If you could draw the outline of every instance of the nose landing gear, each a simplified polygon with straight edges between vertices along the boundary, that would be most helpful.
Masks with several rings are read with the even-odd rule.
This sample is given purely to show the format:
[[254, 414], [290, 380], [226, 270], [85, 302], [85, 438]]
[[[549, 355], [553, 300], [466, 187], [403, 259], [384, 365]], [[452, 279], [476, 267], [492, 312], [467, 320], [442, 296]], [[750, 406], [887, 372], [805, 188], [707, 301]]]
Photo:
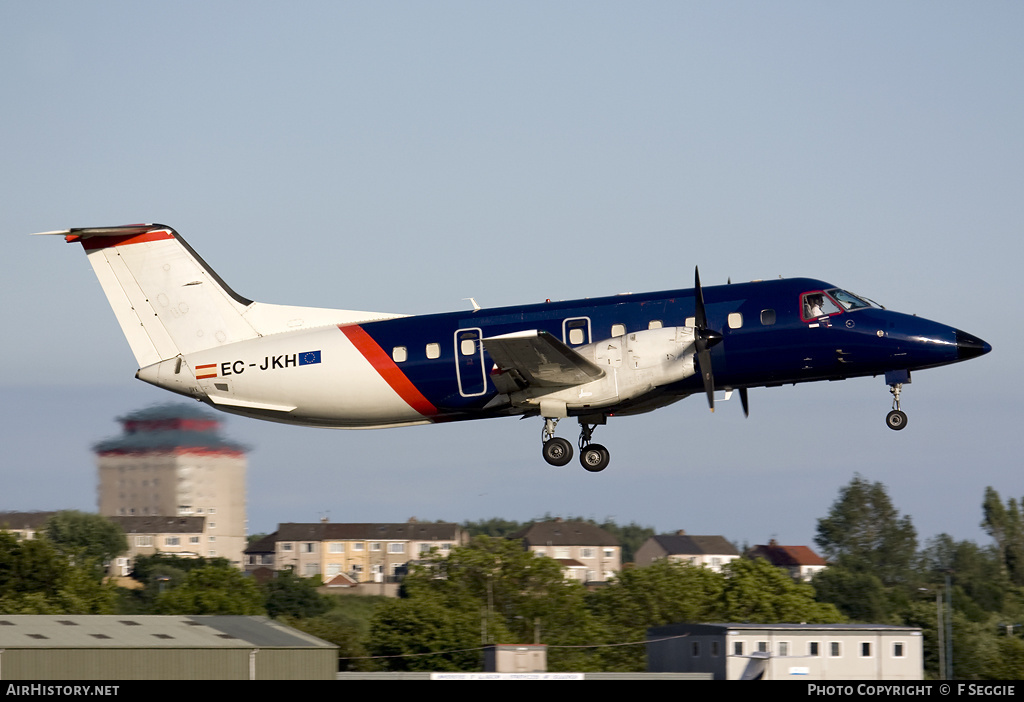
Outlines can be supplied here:
[[886, 423], [889, 428], [893, 430], [902, 430], [906, 426], [908, 419], [906, 414], [900, 408], [900, 395], [903, 383], [891, 383], [890, 388], [893, 398], [892, 410], [886, 415]]
[[[580, 462], [584, 469], [590, 472], [599, 472], [605, 469], [609, 463], [610, 457], [609, 451], [603, 445], [591, 443], [592, 434], [597, 425], [604, 423], [604, 416], [596, 423], [588, 423], [586, 419], [595, 419], [580, 417], [580, 435], [578, 444], [580, 451]], [[555, 466], [563, 466], [572, 460], [573, 453], [572, 444], [566, 439], [554, 436], [555, 428], [558, 422], [558, 418], [546, 418], [542, 432], [542, 454], [546, 462]]]

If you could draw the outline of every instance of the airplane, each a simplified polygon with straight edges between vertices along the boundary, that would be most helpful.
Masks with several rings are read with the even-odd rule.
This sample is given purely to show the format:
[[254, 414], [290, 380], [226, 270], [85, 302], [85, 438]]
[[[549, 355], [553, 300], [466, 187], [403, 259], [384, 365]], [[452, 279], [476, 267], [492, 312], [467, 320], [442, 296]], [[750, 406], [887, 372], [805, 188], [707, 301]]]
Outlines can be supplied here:
[[250, 300], [233, 291], [172, 228], [158, 223], [42, 232], [82, 244], [138, 363], [136, 378], [232, 414], [299, 425], [341, 428], [383, 428], [509, 416], [543, 418], [542, 453], [546, 463], [561, 467], [573, 460], [573, 444], [555, 434], [557, 422], [573, 416], [580, 424], [579, 461], [587, 471], [600, 472], [611, 460], [607, 448], [592, 441], [594, 431], [611, 417], [647, 413], [695, 394], [704, 394], [713, 413], [716, 391], [739, 392], [744, 414], [749, 415], [748, 388], [883, 375], [894, 400], [885, 421], [893, 431], [905, 428], [908, 416], [901, 410], [901, 392], [913, 372], [969, 359], [991, 352], [989, 343], [953, 327], [891, 310], [829, 283], [809, 278], [775, 279], [702, 288], [696, 266], [694, 288], [487, 309], [473, 302], [470, 310], [417, 316], [268, 304]]

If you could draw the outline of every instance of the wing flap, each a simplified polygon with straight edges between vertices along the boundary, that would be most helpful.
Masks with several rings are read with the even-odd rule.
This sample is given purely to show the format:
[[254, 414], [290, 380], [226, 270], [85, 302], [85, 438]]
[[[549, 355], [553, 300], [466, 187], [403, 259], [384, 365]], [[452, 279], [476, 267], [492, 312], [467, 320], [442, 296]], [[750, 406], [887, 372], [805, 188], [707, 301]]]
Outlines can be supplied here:
[[517, 385], [525, 384], [530, 387], [547, 388], [569, 387], [594, 381], [605, 376], [605, 371], [547, 332], [540, 330], [529, 330], [482, 339], [485, 348], [502, 373], [509, 373], [514, 377]]

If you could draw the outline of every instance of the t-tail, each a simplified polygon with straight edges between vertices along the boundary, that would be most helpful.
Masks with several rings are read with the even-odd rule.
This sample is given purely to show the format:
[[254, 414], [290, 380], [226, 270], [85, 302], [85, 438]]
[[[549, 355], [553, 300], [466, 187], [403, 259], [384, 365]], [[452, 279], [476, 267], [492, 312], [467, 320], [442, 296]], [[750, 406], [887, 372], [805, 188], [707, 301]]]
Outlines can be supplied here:
[[158, 223], [94, 228], [79, 228], [41, 233], [63, 236], [68, 243], [81, 243], [140, 367], [139, 377], [148, 381], [154, 374], [181, 373], [182, 359], [192, 353], [272, 334], [322, 326], [354, 323], [400, 315], [328, 309], [285, 306], [254, 302], [234, 292], [172, 228]]

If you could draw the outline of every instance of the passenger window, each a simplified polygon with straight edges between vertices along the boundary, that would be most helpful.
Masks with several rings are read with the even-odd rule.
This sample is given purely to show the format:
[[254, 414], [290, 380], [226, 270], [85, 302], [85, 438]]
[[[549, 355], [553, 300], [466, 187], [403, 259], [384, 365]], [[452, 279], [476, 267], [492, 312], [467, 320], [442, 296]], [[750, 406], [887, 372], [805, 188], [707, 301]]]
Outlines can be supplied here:
[[428, 343], [426, 346], [426, 355], [428, 359], [435, 359], [439, 358], [440, 354], [440, 345], [437, 343]]
[[624, 335], [626, 332], [626, 328], [624, 324], [613, 324], [611, 328], [611, 337], [616, 337]]
[[462, 355], [466, 356], [470, 356], [474, 354], [476, 350], [476, 343], [475, 339], [466, 339], [461, 341], [460, 348]]
[[649, 322], [648, 328], [652, 330], [655, 329], [660, 329], [664, 326], [661, 320], [653, 320]]
[[767, 326], [774, 325], [776, 321], [776, 313], [774, 309], [766, 309], [761, 311], [761, 324]]
[[590, 322], [588, 318], [573, 318], [564, 320], [563, 327], [564, 338], [570, 345], [579, 345], [589, 343], [590, 330], [589, 326]]
[[397, 363], [401, 363], [407, 361], [407, 348], [403, 346], [397, 346], [393, 348], [392, 354], [393, 360]]
[[728, 316], [728, 324], [729, 328], [733, 329], [737, 329], [742, 327], [742, 314], [737, 312], [738, 313], [730, 313]]

